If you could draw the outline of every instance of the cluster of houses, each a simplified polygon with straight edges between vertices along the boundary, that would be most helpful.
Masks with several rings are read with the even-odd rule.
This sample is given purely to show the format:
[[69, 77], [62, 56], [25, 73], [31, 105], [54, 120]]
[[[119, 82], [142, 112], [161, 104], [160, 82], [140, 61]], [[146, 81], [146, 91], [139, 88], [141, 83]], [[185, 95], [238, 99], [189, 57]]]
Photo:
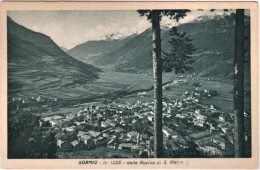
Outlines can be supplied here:
[[[184, 95], [188, 96], [183, 99], [184, 100], [175, 101], [174, 105], [175, 107], [177, 103], [177, 109], [173, 111], [175, 114], [173, 119], [168, 119], [167, 122], [176, 122], [173, 124], [175, 131], [181, 131], [180, 132], [178, 137], [179, 139], [182, 135], [184, 139], [191, 139], [197, 144], [199, 149], [206, 154], [210, 156], [220, 156], [218, 157], [228, 156], [232, 155], [234, 151], [233, 131], [234, 127], [233, 128], [234, 115], [221, 112], [216, 109], [214, 105], [204, 106], [198, 102], [201, 98], [201, 96], [207, 97], [211, 97], [217, 94], [215, 91], [206, 90], [202, 91], [196, 91], [196, 90], [190, 93], [185, 91]], [[175, 137], [177, 133], [175, 132]]]
[[[104, 105], [102, 104], [97, 104], [84, 107], [77, 113], [58, 116], [43, 117], [39, 125], [53, 128], [56, 132], [57, 145], [60, 151], [72, 151], [86, 149], [94, 149], [99, 146], [104, 146], [112, 149], [132, 151], [146, 157], [151, 157], [153, 153], [153, 123], [154, 119], [153, 106], [153, 102], [142, 102], [138, 101], [133, 104], [112, 103]], [[204, 106], [199, 103], [199, 95], [208, 95], [210, 91], [186, 93], [185, 91], [186, 98], [182, 99], [163, 102], [163, 132], [164, 136], [170, 143], [172, 148], [187, 147], [187, 140], [192, 140], [198, 145], [200, 150], [209, 155], [214, 156], [223, 156], [230, 151], [233, 146], [233, 127], [232, 123], [233, 117], [225, 113], [220, 112], [212, 105], [208, 106]], [[175, 122], [172, 126], [171, 122]], [[182, 127], [184, 125], [189, 128]]]
[[32, 96], [30, 97], [12, 97], [8, 99], [8, 106], [11, 111], [17, 111], [21, 109], [24, 111], [33, 112], [43, 113], [50, 109], [51, 107], [51, 111], [54, 111], [58, 109], [50, 106], [58, 105], [57, 104], [59, 100], [60, 99], [47, 97], [44, 95], [40, 95], [36, 97]]
[[[154, 121], [153, 102], [144, 102], [138, 101], [133, 104], [117, 101], [107, 104], [97, 103], [86, 106], [78, 106], [79, 110], [77, 113], [63, 113], [47, 117], [43, 117], [39, 123], [41, 127], [51, 128], [56, 134], [57, 146], [61, 152], [69, 151], [95, 149], [97, 147], [102, 146], [116, 150], [125, 150], [137, 153], [142, 157], [152, 157], [154, 138], [153, 127]], [[177, 149], [181, 147], [185, 148], [189, 147], [186, 140], [193, 140], [201, 151], [210, 156], [217, 156], [222, 157], [232, 153], [234, 145], [233, 136], [233, 125], [234, 115], [231, 113], [225, 113], [220, 111], [212, 105], [202, 105], [200, 101], [203, 98], [210, 98], [215, 96], [218, 92], [211, 90], [207, 90], [199, 91], [197, 87], [194, 91], [184, 91], [182, 99], [166, 100], [163, 101], [163, 133], [165, 140], [173, 149]], [[34, 110], [29, 107], [37, 107], [37, 103], [42, 105], [37, 108], [50, 108], [47, 106], [55, 105], [58, 99], [49, 99], [44, 96], [39, 96], [28, 99], [16, 98], [9, 99], [12, 106], [13, 110], [24, 109]], [[148, 93], [144, 92], [139, 94], [144, 96]]]
[[[149, 158], [151, 154], [153, 139], [153, 129], [151, 123], [153, 120], [152, 103], [143, 103], [138, 102], [134, 105], [125, 105], [119, 104], [103, 105], [92, 105], [82, 109], [78, 112], [79, 113], [59, 116], [58, 115], [42, 118], [39, 126], [52, 127], [56, 132], [57, 144], [61, 151], [69, 151], [85, 149], [93, 149], [98, 146], [105, 146], [112, 149], [136, 151], [141, 154], [145, 153]], [[137, 128], [136, 125], [142, 123], [146, 126]], [[146, 109], [142, 108], [143, 105], [147, 106]]]

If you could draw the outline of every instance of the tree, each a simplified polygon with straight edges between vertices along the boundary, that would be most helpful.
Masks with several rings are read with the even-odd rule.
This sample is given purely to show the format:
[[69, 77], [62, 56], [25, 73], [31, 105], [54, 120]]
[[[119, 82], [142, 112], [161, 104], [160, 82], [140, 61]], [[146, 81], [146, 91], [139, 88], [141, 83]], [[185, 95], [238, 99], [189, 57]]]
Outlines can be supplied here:
[[206, 158], [211, 156], [207, 154], [200, 150], [198, 145], [192, 140], [188, 139], [190, 140], [185, 141], [187, 142], [187, 146], [185, 148], [181, 147], [178, 147], [178, 149], [173, 149], [171, 145], [169, 143], [166, 145], [165, 152], [165, 157], [168, 158]]
[[184, 73], [184, 71], [188, 71], [188, 70], [192, 69], [191, 65], [194, 61], [191, 55], [196, 49], [190, 42], [193, 40], [187, 37], [185, 32], [180, 33], [178, 32], [176, 27], [172, 27], [171, 31], [170, 32], [170, 36], [172, 37], [170, 41], [168, 41], [172, 47], [170, 52], [169, 53], [162, 51], [163, 71], [168, 72], [170, 72], [174, 70], [176, 74], [180, 73]]
[[[244, 131], [245, 133], [244, 124], [244, 68], [245, 58], [244, 56], [247, 51], [245, 50], [244, 45], [246, 39], [249, 38], [250, 40], [250, 36], [249, 36], [245, 38], [244, 34], [245, 30], [244, 17], [244, 9], [236, 9], [235, 20], [235, 35], [234, 66], [234, 113], [235, 117], [234, 122], [234, 139], [235, 153], [235, 157], [244, 157], [245, 155], [245, 144]], [[216, 9], [210, 9], [211, 12], [215, 10]], [[225, 12], [230, 10], [224, 9]]]
[[244, 149], [244, 96], [244, 9], [238, 9], [236, 10], [235, 23], [235, 48], [234, 69], [234, 111], [235, 117], [234, 134], [235, 156], [236, 157], [243, 157]]
[[153, 59], [153, 65], [154, 87], [154, 138], [155, 136], [154, 143], [154, 153], [156, 158], [164, 157], [163, 156], [163, 144], [162, 123], [162, 67], [161, 48], [160, 27], [160, 21], [163, 15], [164, 16], [168, 16], [172, 19], [175, 19], [177, 22], [181, 18], [185, 17], [187, 12], [190, 12], [190, 10], [138, 10], [139, 14], [142, 16], [146, 16], [148, 20], [150, 20], [152, 24], [153, 44], [153, 49], [152, 53]]
[[52, 133], [53, 129], [47, 127], [43, 127], [39, 125], [40, 120], [40, 116], [29, 112], [21, 111], [15, 115], [8, 118], [8, 159], [27, 158], [56, 158], [57, 145], [57, 141], [55, 137], [55, 133]]

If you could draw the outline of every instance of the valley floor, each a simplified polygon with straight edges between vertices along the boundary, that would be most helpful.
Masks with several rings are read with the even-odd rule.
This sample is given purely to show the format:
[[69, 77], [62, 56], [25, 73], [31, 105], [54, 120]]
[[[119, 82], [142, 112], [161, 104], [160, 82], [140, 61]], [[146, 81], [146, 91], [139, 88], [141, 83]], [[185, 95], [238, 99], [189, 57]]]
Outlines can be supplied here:
[[[54, 132], [58, 150], [56, 154], [58, 158], [106, 158], [121, 157], [125, 158], [144, 157], [151, 157], [153, 153], [153, 90], [140, 90], [141, 89], [149, 89], [152, 85], [153, 80], [151, 75], [126, 73], [121, 73], [115, 72], [114, 74], [100, 73], [100, 79], [88, 85], [87, 91], [88, 95], [101, 95], [87, 102], [76, 100], [76, 104], [64, 106], [64, 102], [43, 97], [33, 103], [29, 102], [24, 104], [10, 103], [10, 110], [9, 117], [13, 117], [20, 111], [25, 111], [41, 115], [41, 122], [39, 126]], [[169, 75], [164, 75], [164, 80], [169, 82], [163, 87], [164, 99], [163, 123], [164, 143], [165, 148], [169, 150], [169, 157], [232, 157], [233, 153], [233, 122], [234, 118], [233, 111], [233, 87], [231, 81], [210, 80], [212, 78], [188, 77], [175, 77], [174, 79]], [[248, 141], [250, 137], [250, 106], [246, 105], [246, 135]], [[201, 154], [195, 155], [170, 155], [176, 153], [194, 151], [193, 144]], [[140, 89], [138, 93], [118, 95], [117, 91], [132, 91]], [[71, 86], [71, 93], [81, 94], [75, 86], [75, 92]], [[245, 96], [247, 103], [250, 98], [250, 96]], [[105, 149], [107, 153], [101, 154]], [[87, 87], [79, 87], [83, 90]]]

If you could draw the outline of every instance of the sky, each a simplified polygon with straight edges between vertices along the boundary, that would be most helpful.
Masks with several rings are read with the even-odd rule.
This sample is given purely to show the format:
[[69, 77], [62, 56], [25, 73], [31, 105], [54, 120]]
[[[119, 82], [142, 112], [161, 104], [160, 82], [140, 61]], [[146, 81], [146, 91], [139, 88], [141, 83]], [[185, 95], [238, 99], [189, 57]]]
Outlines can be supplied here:
[[[140, 33], [147, 29], [147, 28], [151, 27], [151, 23], [145, 17], [141, 17], [136, 11], [122, 11], [124, 10], [112, 11], [105, 10], [99, 11], [80, 11], [58, 10], [56, 11], [8, 11], [8, 15], [17, 23], [37, 32], [40, 32], [51, 37], [54, 42], [63, 47], [70, 49], [74, 47], [87, 41], [94, 40], [99, 40], [104, 39], [105, 36], [114, 33], [120, 33], [125, 35], [129, 35], [135, 33]], [[219, 15], [223, 13], [222, 10], [220, 11], [217, 10], [213, 12], [205, 11], [194, 10], [189, 12], [185, 18], [180, 20], [179, 23], [166, 17], [163, 17], [162, 22], [161, 20], [162, 25], [178, 26], [176, 24], [185, 23], [191, 21], [199, 16], [206, 15]]]

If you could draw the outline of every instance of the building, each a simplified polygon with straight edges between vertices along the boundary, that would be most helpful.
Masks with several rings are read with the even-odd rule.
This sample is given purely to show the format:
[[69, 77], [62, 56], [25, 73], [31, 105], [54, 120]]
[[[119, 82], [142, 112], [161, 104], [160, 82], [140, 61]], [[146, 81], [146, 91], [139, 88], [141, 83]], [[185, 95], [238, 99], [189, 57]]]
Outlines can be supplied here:
[[113, 149], [115, 149], [115, 144], [116, 138], [114, 138], [110, 139], [107, 143], [107, 147]]
[[70, 141], [77, 140], [78, 139], [77, 134], [77, 132], [75, 131], [71, 131], [69, 132], [63, 133], [61, 137], [60, 135], [60, 140], [66, 141]]
[[75, 125], [75, 130], [84, 131], [85, 129], [85, 125], [77, 125], [76, 127]]
[[208, 142], [212, 141], [212, 140], [211, 136], [206, 137], [202, 138], [195, 140], [194, 139], [194, 143], [195, 143], [200, 146], [201, 146]]
[[132, 139], [137, 139], [137, 138], [139, 134], [137, 131], [131, 131], [133, 132], [129, 132], [128, 131], [127, 136]]
[[154, 119], [154, 116], [148, 116], [147, 118], [151, 123]]
[[220, 128], [221, 130], [224, 134], [231, 133], [232, 131], [233, 130], [228, 127], [222, 127]]
[[225, 114], [221, 114], [220, 116], [219, 114], [219, 121], [224, 122], [227, 120], [226, 115]]
[[119, 144], [118, 149], [119, 150], [126, 150], [131, 151], [132, 149], [133, 144], [129, 143], [121, 143], [123, 144]]
[[202, 132], [196, 133], [190, 135], [190, 137], [195, 140], [196, 140], [210, 136], [211, 136], [211, 135], [210, 131], [206, 131]]
[[91, 130], [87, 132], [89, 133], [88, 134], [92, 137], [96, 138], [97, 137], [102, 133], [100, 132]]
[[107, 119], [106, 121], [110, 126], [115, 127], [117, 123], [113, 120], [111, 119]]
[[202, 146], [199, 146], [200, 150], [204, 151], [203, 152], [212, 156], [221, 156], [223, 155], [223, 151], [221, 149], [218, 145], [212, 142], [208, 142], [206, 143]]
[[101, 121], [101, 127], [106, 128], [110, 125], [106, 122], [104, 121], [103, 121]]
[[162, 130], [164, 135], [168, 138], [171, 137], [172, 139], [176, 139], [178, 136], [178, 134], [176, 133], [171, 129], [165, 126], [164, 126]]
[[216, 144], [223, 150], [225, 150], [226, 146], [226, 144], [225, 139], [224, 139], [221, 137], [217, 135], [213, 135], [215, 136], [212, 136], [212, 142]]
[[82, 131], [78, 131], [77, 136], [78, 137], [88, 134], [88, 132]]
[[74, 141], [72, 141], [71, 144], [75, 147], [80, 143], [76, 140]]
[[196, 119], [203, 120], [204, 120], [208, 117], [205, 116], [200, 114], [197, 114], [195, 115]]
[[193, 123], [196, 127], [197, 126], [203, 127], [204, 126], [205, 120], [201, 119], [193, 119]]
[[59, 139], [57, 141], [57, 145], [60, 149], [61, 147], [61, 145], [65, 142]]

